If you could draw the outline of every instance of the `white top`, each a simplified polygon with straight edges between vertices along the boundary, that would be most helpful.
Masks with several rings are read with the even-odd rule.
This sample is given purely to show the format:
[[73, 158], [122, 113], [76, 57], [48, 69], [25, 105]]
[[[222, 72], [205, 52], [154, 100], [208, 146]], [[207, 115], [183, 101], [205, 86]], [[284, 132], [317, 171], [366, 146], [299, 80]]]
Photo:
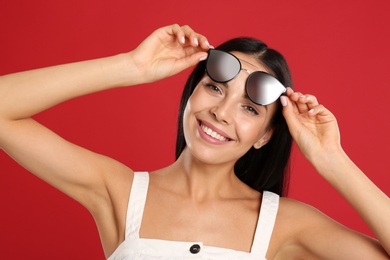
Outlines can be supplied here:
[[267, 191], [263, 192], [263, 198], [254, 239], [250, 253], [241, 251], [204, 245], [201, 241], [190, 242], [170, 241], [165, 240], [140, 238], [139, 234], [149, 183], [149, 173], [145, 172], [135, 172], [127, 210], [126, 222], [125, 239], [107, 260], [142, 260], [163, 259], [167, 260], [196, 259], [251, 260], [265, 259], [273, 229], [278, 209], [279, 201], [279, 195]]

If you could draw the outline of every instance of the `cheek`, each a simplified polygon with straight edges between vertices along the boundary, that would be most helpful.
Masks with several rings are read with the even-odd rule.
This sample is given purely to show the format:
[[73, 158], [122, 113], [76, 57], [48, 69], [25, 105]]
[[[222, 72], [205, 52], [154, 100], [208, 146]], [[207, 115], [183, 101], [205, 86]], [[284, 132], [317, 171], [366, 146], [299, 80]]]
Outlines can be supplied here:
[[188, 100], [183, 113], [183, 127], [185, 138], [187, 139], [189, 133], [188, 131], [193, 128], [197, 122], [196, 121], [196, 115], [201, 109], [201, 104], [199, 103], [202, 99], [199, 95], [198, 91], [195, 89], [193, 93]]
[[261, 119], [251, 121], [245, 120], [238, 120], [237, 123], [237, 127], [238, 125], [237, 131], [241, 137], [241, 140], [245, 141], [249, 143], [254, 143], [258, 141], [266, 132], [266, 120], [262, 119]]
[[190, 98], [187, 103], [184, 110], [183, 115], [183, 125], [184, 131], [185, 133], [187, 128], [188, 130], [189, 125], [187, 124], [189, 124], [191, 120], [190, 119], [194, 117], [194, 113], [193, 102], [191, 102], [191, 98]]
[[241, 121], [242, 128], [247, 128], [243, 131], [247, 131], [248, 135], [249, 135], [257, 141], [263, 137], [268, 131], [271, 127], [271, 121], [276, 111], [276, 107], [274, 104], [268, 107], [268, 111], [264, 113], [266, 113], [263, 117], [259, 118], [253, 122], [245, 124]]
[[195, 112], [200, 111], [206, 108], [207, 108], [210, 103], [205, 94], [202, 90], [200, 86], [197, 86], [194, 90], [187, 103], [186, 109], [191, 110], [189, 111]]

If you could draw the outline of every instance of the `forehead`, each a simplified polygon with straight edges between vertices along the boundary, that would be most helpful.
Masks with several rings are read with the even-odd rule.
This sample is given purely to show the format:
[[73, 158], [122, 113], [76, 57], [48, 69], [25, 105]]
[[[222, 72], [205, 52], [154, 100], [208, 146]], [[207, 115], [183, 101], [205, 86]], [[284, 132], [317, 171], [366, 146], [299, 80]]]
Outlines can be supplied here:
[[259, 61], [257, 58], [252, 55], [245, 54], [240, 52], [233, 51], [232, 54], [238, 58], [241, 62], [242, 68], [250, 71], [251, 73], [255, 71], [263, 71], [268, 73], [272, 75], [274, 73], [270, 70], [260, 62]]

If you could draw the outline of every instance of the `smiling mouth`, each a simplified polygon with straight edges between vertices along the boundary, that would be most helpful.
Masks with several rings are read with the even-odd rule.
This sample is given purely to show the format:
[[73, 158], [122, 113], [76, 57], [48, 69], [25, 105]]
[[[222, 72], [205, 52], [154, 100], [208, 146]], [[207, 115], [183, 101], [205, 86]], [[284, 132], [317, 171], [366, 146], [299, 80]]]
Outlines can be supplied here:
[[200, 122], [200, 127], [204, 133], [213, 138], [217, 140], [226, 142], [231, 140], [232, 139], [227, 138], [223, 136], [222, 136], [208, 127], [204, 125], [201, 123]]

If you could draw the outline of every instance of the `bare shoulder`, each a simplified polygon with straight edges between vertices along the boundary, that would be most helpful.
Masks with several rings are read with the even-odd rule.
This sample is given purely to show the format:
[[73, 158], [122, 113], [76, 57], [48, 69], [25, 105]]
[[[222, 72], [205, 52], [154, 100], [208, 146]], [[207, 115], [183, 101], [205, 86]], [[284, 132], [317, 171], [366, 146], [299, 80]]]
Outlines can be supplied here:
[[360, 259], [389, 259], [383, 249], [376, 240], [367, 236], [354, 231], [332, 219], [314, 207], [290, 198], [281, 198], [276, 221], [267, 256], [267, 259]]
[[306, 228], [304, 227], [310, 224], [306, 220], [313, 221], [313, 219], [309, 216], [318, 214], [317, 210], [306, 204], [290, 198], [281, 197], [279, 201], [279, 206], [275, 224], [269, 247], [267, 255], [267, 259], [286, 259], [287, 256], [292, 259], [299, 256], [305, 256], [305, 251], [299, 240], [300, 233]]
[[[281, 197], [279, 203], [278, 219], [280, 217], [284, 221], [290, 221], [298, 218], [305, 221], [306, 222], [301, 224], [303, 225], [297, 227], [302, 228], [313, 223], [310, 223], [317, 221], [323, 218], [329, 218], [320, 211], [314, 207], [310, 205], [291, 198]], [[304, 222], [300, 221], [298, 222]]]

